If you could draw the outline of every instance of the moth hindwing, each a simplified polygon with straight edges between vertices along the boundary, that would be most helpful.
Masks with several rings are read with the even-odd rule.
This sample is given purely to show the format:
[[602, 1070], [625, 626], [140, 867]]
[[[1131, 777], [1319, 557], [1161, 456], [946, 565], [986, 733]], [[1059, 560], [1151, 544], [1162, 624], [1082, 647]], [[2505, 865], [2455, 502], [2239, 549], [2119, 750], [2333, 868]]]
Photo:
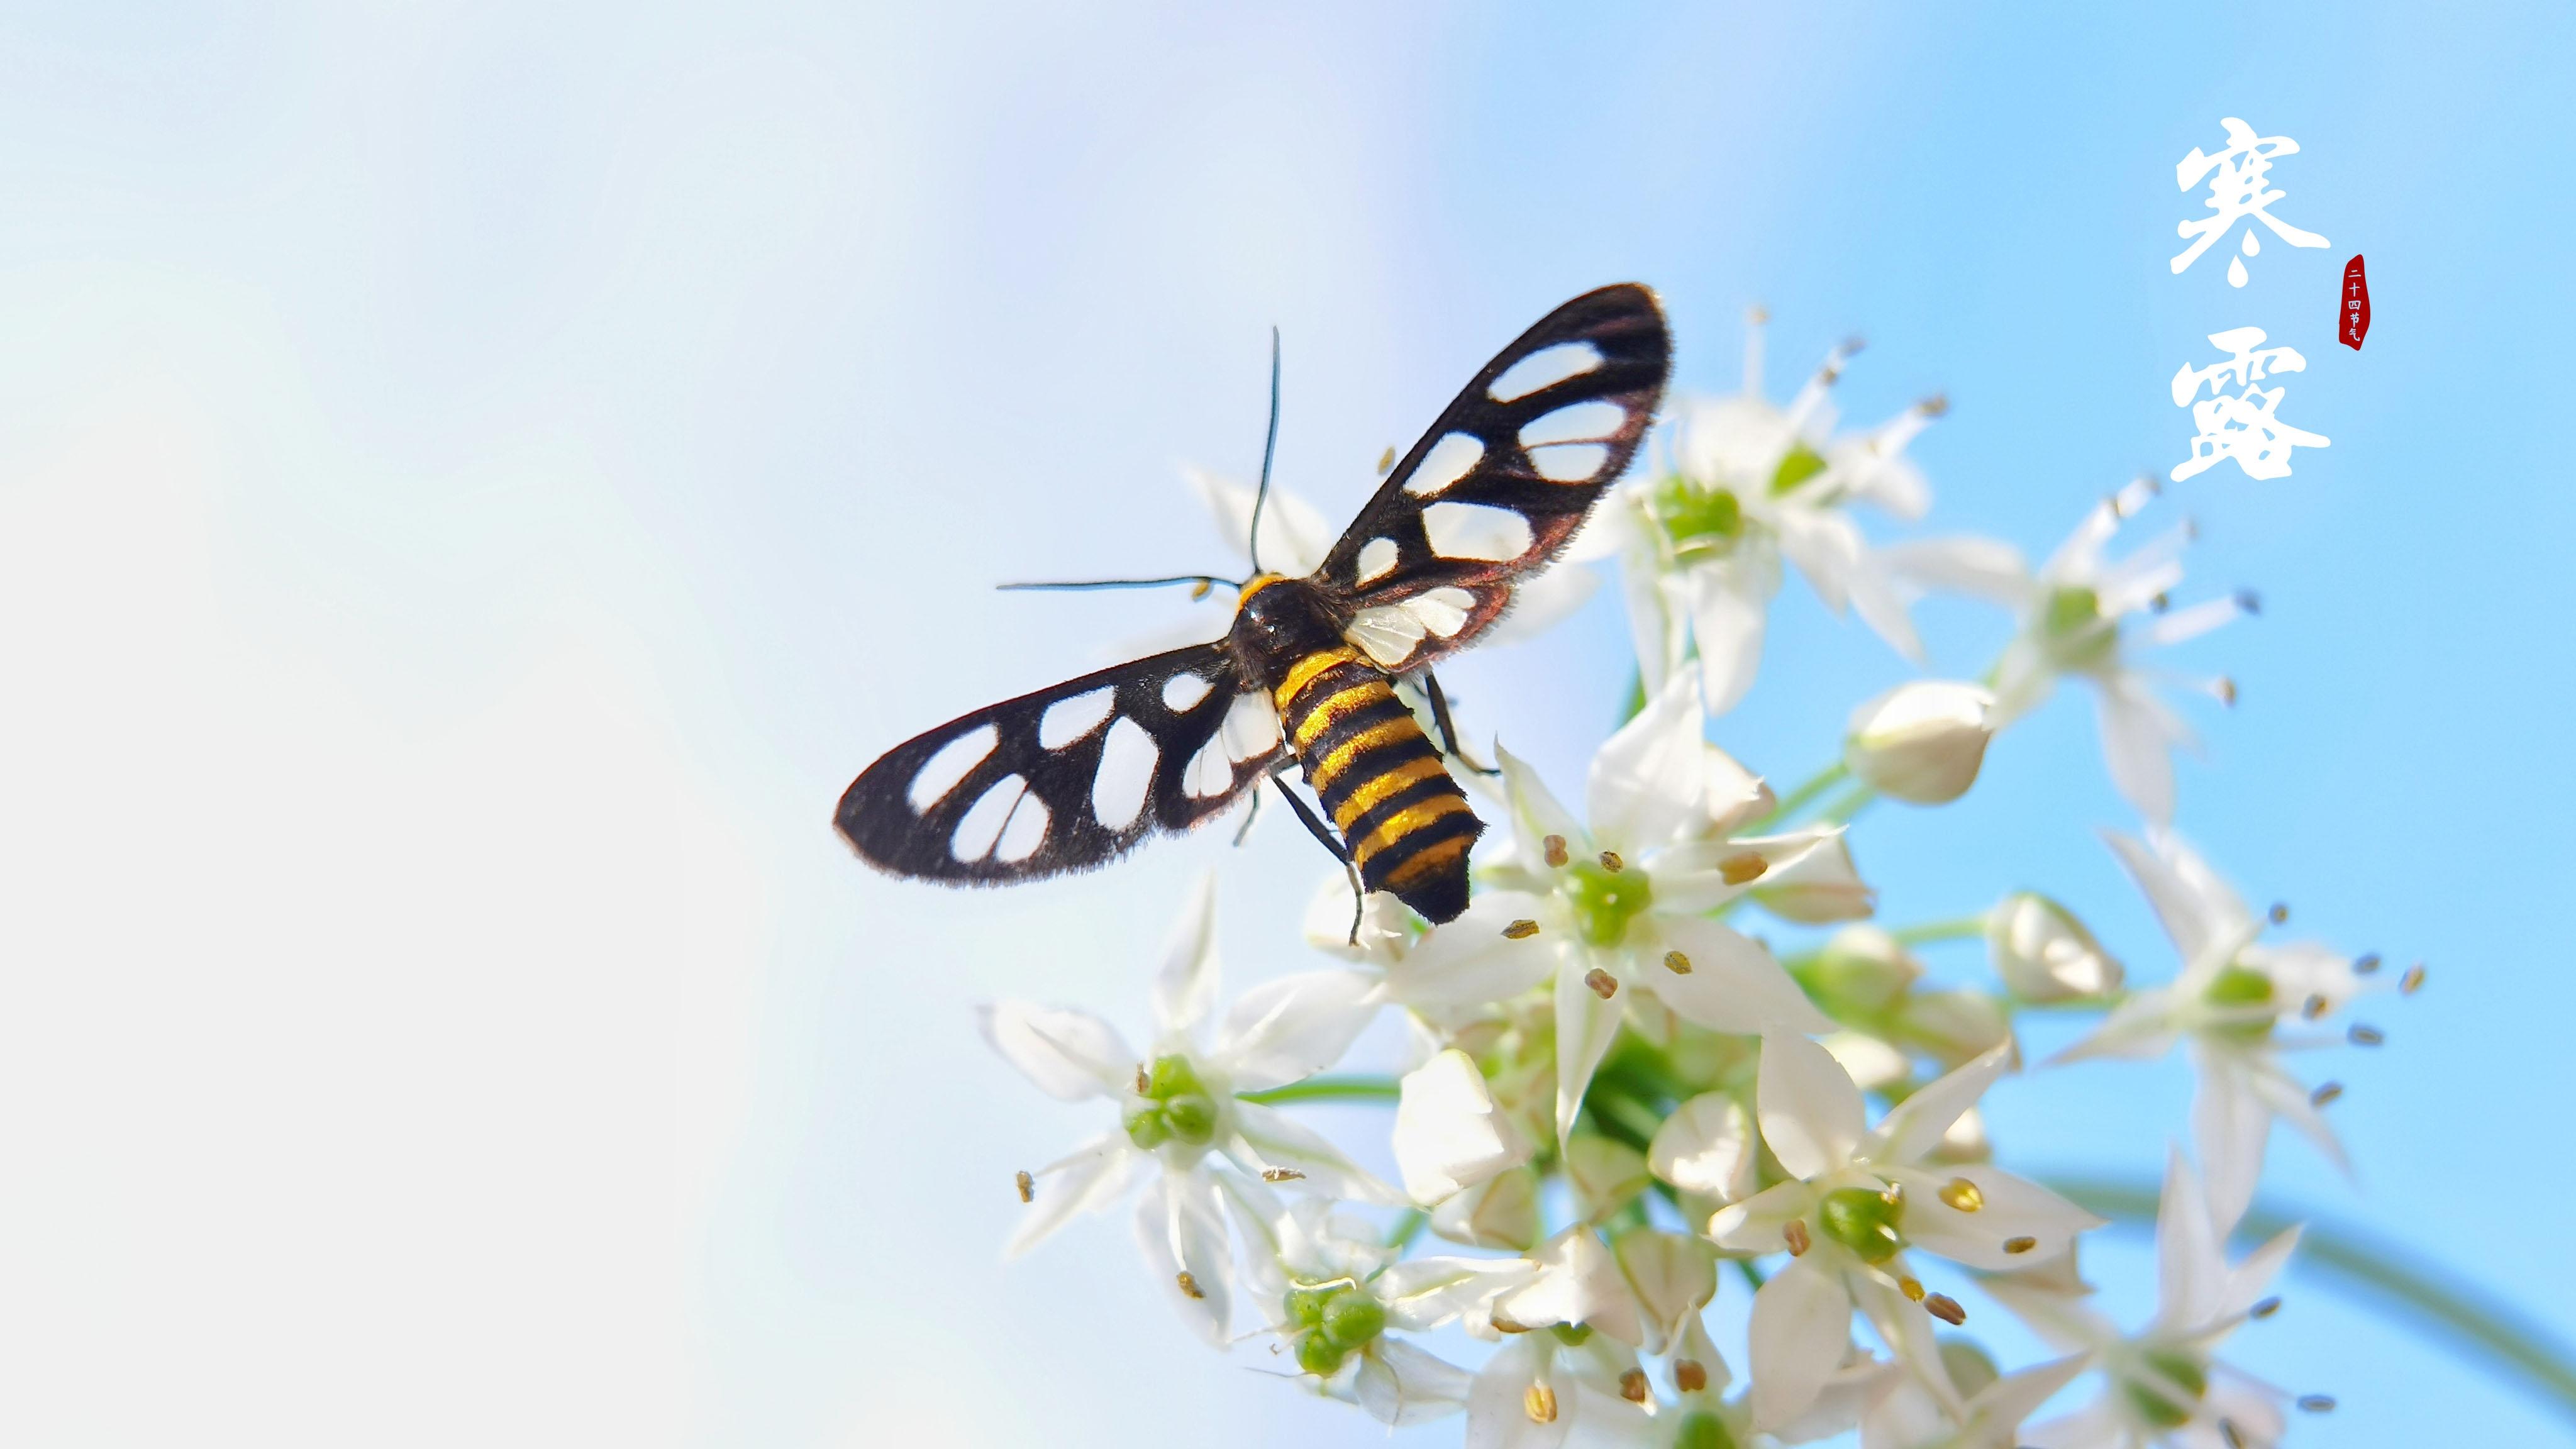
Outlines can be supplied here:
[[1669, 371], [1670, 336], [1652, 291], [1624, 283], [1587, 293], [1561, 306], [1496, 355], [1454, 399], [1367, 502], [1314, 577], [1354, 617], [1349, 636], [1383, 667], [1412, 671], [1467, 645], [1508, 608], [1512, 582], [1544, 566], [1566, 545], [1600, 497], [1627, 468], [1651, 423]]
[[835, 824], [866, 860], [895, 873], [961, 883], [1010, 883], [1098, 866], [1122, 854], [1154, 831], [1183, 831], [1222, 811], [1279, 756], [1277, 716], [1266, 695], [1248, 689], [1233, 657], [1222, 644], [1202, 644], [1127, 663], [972, 712], [900, 745], [862, 773], [841, 798]]

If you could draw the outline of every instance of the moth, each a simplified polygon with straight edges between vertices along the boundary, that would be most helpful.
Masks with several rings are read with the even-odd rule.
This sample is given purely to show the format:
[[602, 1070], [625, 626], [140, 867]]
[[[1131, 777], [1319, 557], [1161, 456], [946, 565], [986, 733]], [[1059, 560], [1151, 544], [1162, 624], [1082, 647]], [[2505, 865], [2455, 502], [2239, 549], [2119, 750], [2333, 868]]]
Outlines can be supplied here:
[[[1476, 641], [1509, 607], [1514, 584], [1548, 565], [1631, 461], [1658, 407], [1669, 369], [1669, 331], [1652, 291], [1624, 283], [1589, 292], [1558, 307], [1487, 362], [1392, 470], [1313, 575], [1295, 578], [1259, 571], [1256, 503], [1254, 575], [1237, 586], [1237, 610], [1225, 638], [1118, 665], [961, 716], [896, 747], [858, 776], [838, 803], [836, 827], [864, 860], [893, 874], [953, 884], [1007, 884], [1101, 866], [1156, 833], [1181, 833], [1220, 815], [1271, 777], [1301, 819], [1369, 891], [1389, 891], [1432, 923], [1451, 921], [1468, 905], [1467, 851], [1483, 827], [1442, 757], [1456, 748], [1432, 666]], [[1443, 748], [1436, 748], [1394, 687], [1398, 679], [1425, 683]], [[1330, 818], [1329, 831], [1283, 779], [1293, 764]]]

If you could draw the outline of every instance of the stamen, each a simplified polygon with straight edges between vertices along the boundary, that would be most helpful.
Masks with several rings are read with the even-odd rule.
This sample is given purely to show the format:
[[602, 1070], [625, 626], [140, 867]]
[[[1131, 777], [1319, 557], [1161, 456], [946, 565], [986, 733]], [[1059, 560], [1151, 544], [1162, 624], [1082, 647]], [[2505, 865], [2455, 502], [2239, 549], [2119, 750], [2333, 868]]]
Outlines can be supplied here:
[[1945, 1204], [1962, 1213], [1975, 1213], [1983, 1207], [1982, 1192], [1973, 1181], [1962, 1177], [1955, 1177], [1936, 1194]]
[[1783, 1237], [1793, 1258], [1801, 1256], [1812, 1247], [1810, 1235], [1803, 1219], [1792, 1219], [1783, 1225]]
[[1505, 927], [1501, 933], [1505, 939], [1520, 940], [1536, 935], [1539, 931], [1539, 923], [1533, 919], [1515, 919]]
[[2370, 952], [2356, 959], [2353, 963], [2353, 970], [2360, 975], [2371, 975], [2378, 971], [2382, 963], [2382, 956], [2376, 952]]
[[2421, 988], [2425, 981], [2427, 969], [2423, 963], [2419, 962], [2411, 966], [2400, 980], [2400, 990], [2402, 994], [2411, 995]]
[[1520, 1334], [1532, 1331], [1530, 1326], [1509, 1318], [1501, 1312], [1494, 1312], [1490, 1319], [1491, 1324], [1498, 1332], [1508, 1334]]
[[1681, 1393], [1703, 1392], [1707, 1388], [1708, 1376], [1705, 1366], [1695, 1359], [1684, 1358], [1673, 1361], [1673, 1376], [1676, 1389]]
[[1722, 880], [1729, 885], [1740, 885], [1759, 878], [1767, 871], [1768, 862], [1757, 853], [1747, 852], [1726, 858], [1720, 862], [1719, 869]]
[[1905, 1200], [1905, 1188], [1901, 1182], [1889, 1182], [1884, 1185], [1880, 1194], [1881, 1199], [1890, 1209], [1901, 1209]]
[[2359, 1046], [2372, 1047], [2382, 1044], [2385, 1039], [2384, 1033], [2377, 1029], [2367, 1025], [2357, 1024], [2348, 1029], [2347, 1036], [2352, 1043]]
[[1537, 1424], [1552, 1424], [1557, 1418], [1557, 1397], [1551, 1386], [1539, 1383], [1531, 1383], [1524, 1392], [1524, 1413], [1530, 1421]]
[[1391, 470], [1397, 455], [1397, 449], [1391, 444], [1386, 446], [1376, 466], [1376, 473], [1381, 477], [1387, 474]]
[[2233, 709], [2238, 699], [2238, 687], [2231, 677], [2222, 675], [2215, 679], [2213, 687], [2223, 706]]
[[2248, 615], [2260, 616], [2261, 611], [2261, 597], [2254, 589], [2239, 589], [2234, 595], [2234, 600], [2238, 608]]
[[2150, 611], [2160, 615], [2166, 613], [2170, 607], [2170, 597], [2169, 593], [2161, 591], [2150, 597], [2148, 604]]
[[2231, 1419], [2222, 1418], [2217, 1421], [2218, 1432], [2228, 1449], [2244, 1449], [2244, 1441], [2240, 1432]]
[[1015, 1175], [1016, 1186], [1019, 1199], [1024, 1205], [1034, 1201], [1035, 1180], [1032, 1174], [1024, 1169]]
[[1181, 1291], [1188, 1297], [1194, 1300], [1204, 1300], [1205, 1294], [1192, 1273], [1182, 1270], [1175, 1277]]
[[2282, 1306], [2281, 1298], [2274, 1296], [2261, 1299], [2249, 1309], [2248, 1314], [2251, 1319], [2258, 1320], [2267, 1319], [2277, 1313]]
[[2322, 992], [2309, 995], [2302, 1005], [2301, 1012], [2302, 1018], [2311, 1021], [2319, 1019], [2329, 1011], [2331, 1003]]
[[1139, 1063], [1136, 1068], [1134, 1082], [1134, 1093], [1140, 1097], [1148, 1094], [1150, 1084], [1147, 1069], [1144, 1063]]
[[1585, 985], [1603, 1000], [1612, 999], [1618, 988], [1618, 981], [1604, 970], [1596, 967], [1587, 972], [1583, 980]]
[[2285, 924], [2289, 917], [2289, 908], [2286, 903], [2275, 902], [2268, 910], [2268, 918], [2271, 924], [2276, 925]]
[[1923, 1302], [1926, 1297], [1926, 1290], [1918, 1280], [1908, 1276], [1900, 1279], [1898, 1286], [1905, 1297], [1914, 1302]]
[[1954, 1327], [1963, 1325], [1966, 1317], [1965, 1309], [1955, 1300], [1943, 1294], [1933, 1293], [1923, 1300], [1924, 1309], [1934, 1317]]
[[1563, 836], [1551, 834], [1545, 837], [1542, 843], [1544, 859], [1550, 867], [1560, 868], [1567, 864], [1569, 857], [1567, 842]]
[[2340, 1083], [2329, 1081], [2319, 1086], [2310, 1093], [2310, 1100], [2312, 1107], [2322, 1108], [2336, 1100], [2343, 1094], [2344, 1089]]
[[2317, 1394], [2303, 1395], [2296, 1400], [2297, 1407], [2303, 1411], [2311, 1413], [2325, 1413], [2333, 1411], [2338, 1403], [2331, 1395]]
[[2037, 1245], [2037, 1238], [2029, 1236], [2017, 1236], [2007, 1239], [2002, 1245], [2003, 1251], [2010, 1255], [2021, 1255], [2032, 1251]]
[[1278, 1183], [1303, 1180], [1306, 1176], [1301, 1170], [1274, 1166], [1264, 1168], [1260, 1174], [1265, 1182]]
[[1632, 1368], [1623, 1372], [1618, 1379], [1621, 1396], [1630, 1402], [1642, 1405], [1647, 1401], [1650, 1393], [1647, 1376], [1642, 1369]]
[[1205, 598], [1212, 590], [1212, 585], [1205, 578], [1193, 583], [1189, 596], [1190, 600], [1194, 602]]
[[1949, 408], [1949, 401], [1944, 394], [1936, 394], [1923, 400], [1916, 405], [1916, 410], [1925, 418], [1937, 418], [1945, 415]]
[[1614, 874], [1623, 871], [1625, 863], [1620, 855], [1614, 851], [1601, 851], [1598, 858], [1600, 866], [1606, 871]]
[[1692, 963], [1686, 954], [1678, 950], [1670, 950], [1663, 956], [1663, 964], [1675, 974], [1686, 975], [1692, 972]]

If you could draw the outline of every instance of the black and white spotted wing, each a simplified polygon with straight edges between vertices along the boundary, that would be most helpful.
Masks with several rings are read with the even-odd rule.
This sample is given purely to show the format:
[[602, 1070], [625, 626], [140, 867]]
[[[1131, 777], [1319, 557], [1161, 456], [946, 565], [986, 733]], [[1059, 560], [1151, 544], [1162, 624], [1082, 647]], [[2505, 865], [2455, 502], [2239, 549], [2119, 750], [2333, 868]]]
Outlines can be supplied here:
[[1638, 284], [1601, 287], [1562, 305], [1495, 356], [1449, 405], [1366, 504], [1314, 577], [1354, 613], [1351, 637], [1381, 665], [1411, 672], [1465, 646], [1506, 610], [1513, 580], [1545, 565], [1565, 546], [1599, 498], [1629, 465], [1656, 412], [1669, 370], [1670, 338], [1655, 294]]
[[1265, 694], [1247, 691], [1236, 663], [1221, 644], [1202, 644], [1127, 663], [979, 710], [915, 737], [870, 766], [844, 793], [835, 815], [839, 830], [865, 859], [892, 872], [959, 883], [1003, 884], [1094, 867], [1121, 855], [1154, 831], [1183, 831], [1224, 810], [1280, 756], [1278, 714]]

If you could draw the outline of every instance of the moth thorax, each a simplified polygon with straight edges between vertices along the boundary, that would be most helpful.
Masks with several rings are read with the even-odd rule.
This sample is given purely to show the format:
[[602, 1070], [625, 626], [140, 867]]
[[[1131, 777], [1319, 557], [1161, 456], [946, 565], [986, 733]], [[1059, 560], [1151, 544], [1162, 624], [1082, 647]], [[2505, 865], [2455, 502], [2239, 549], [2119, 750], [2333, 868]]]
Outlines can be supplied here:
[[1339, 628], [1315, 587], [1308, 580], [1262, 574], [1246, 587], [1228, 638], [1252, 675], [1266, 685], [1276, 685], [1275, 674], [1299, 657], [1341, 644]]

